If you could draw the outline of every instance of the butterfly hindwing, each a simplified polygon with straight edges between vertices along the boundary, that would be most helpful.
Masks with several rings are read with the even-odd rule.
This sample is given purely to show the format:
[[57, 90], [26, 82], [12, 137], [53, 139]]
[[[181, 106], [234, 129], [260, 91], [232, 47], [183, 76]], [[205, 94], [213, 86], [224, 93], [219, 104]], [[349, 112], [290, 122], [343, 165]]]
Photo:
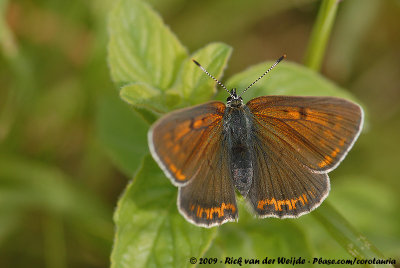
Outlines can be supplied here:
[[238, 213], [234, 186], [231, 179], [229, 163], [229, 154], [223, 140], [218, 140], [213, 143], [211, 147], [213, 151], [206, 155], [208, 161], [199, 162], [199, 170], [197, 175], [186, 185], [179, 189], [178, 206], [182, 214], [190, 221], [202, 226], [209, 227], [221, 224], [228, 221], [233, 221], [237, 219]]
[[175, 185], [179, 187], [178, 206], [179, 210], [184, 217], [191, 222], [201, 226], [210, 227], [228, 221], [234, 221], [237, 217], [237, 207], [234, 187], [231, 181], [229, 165], [229, 155], [225, 146], [222, 133], [225, 105], [220, 102], [212, 102], [175, 111], [166, 115], [157, 121], [149, 132], [149, 141], [151, 153], [165, 173]]
[[266, 145], [266, 142], [274, 142], [271, 140], [266, 140], [261, 136], [256, 136], [253, 149], [255, 158], [254, 167], [254, 174], [253, 183], [247, 196], [254, 211], [258, 216], [265, 217], [277, 217], [281, 218], [292, 217], [296, 217], [309, 212], [315, 208], [325, 199], [329, 192], [330, 187], [328, 175], [323, 173], [316, 173], [304, 166], [295, 159], [288, 157], [283, 151], [276, 147]]

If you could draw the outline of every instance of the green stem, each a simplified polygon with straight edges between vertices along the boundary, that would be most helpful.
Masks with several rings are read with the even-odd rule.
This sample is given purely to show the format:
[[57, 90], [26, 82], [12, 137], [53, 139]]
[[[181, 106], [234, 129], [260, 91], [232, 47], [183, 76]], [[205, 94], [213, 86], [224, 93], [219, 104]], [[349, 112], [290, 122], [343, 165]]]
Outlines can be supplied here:
[[323, 205], [318, 209], [310, 215], [313, 215], [340, 245], [351, 255], [356, 258], [361, 259], [385, 259], [384, 255], [367, 240], [367, 238], [360, 233], [341, 215], [337, 212], [335, 208], [330, 205], [326, 200]]
[[319, 71], [321, 67], [322, 62], [326, 47], [331, 31], [336, 15], [338, 5], [341, 0], [323, 0], [320, 7], [317, 18], [312, 31], [304, 62], [305, 66], [306, 66], [314, 70]]

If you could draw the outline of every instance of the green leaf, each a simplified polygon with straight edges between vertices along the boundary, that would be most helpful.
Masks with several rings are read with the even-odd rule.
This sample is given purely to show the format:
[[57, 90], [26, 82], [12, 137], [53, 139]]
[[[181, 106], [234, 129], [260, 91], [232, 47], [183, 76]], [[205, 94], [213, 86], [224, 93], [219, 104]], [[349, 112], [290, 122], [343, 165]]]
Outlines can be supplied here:
[[190, 257], [202, 256], [215, 236], [216, 228], [211, 229], [199, 228], [187, 222], [178, 212], [176, 202], [178, 189], [171, 184], [149, 155], [143, 162], [142, 167], [126, 190], [119, 202], [114, 217], [116, 228], [116, 234], [111, 259], [112, 267], [116, 268], [131, 267], [186, 267], [191, 266], [189, 261]]
[[126, 104], [120, 101], [120, 100], [116, 95], [110, 94], [105, 94], [98, 98], [96, 125], [97, 134], [102, 144], [117, 166], [130, 178], [138, 168], [143, 157], [148, 153], [147, 140], [147, 134], [148, 124], [134, 111]]
[[[246, 102], [255, 97], [266, 95], [292, 95], [315, 96], [332, 96], [341, 97], [354, 100], [354, 97], [346, 91], [325, 78], [316, 72], [298, 64], [286, 61], [281, 63], [276, 67], [265, 77], [260, 80], [249, 89], [243, 96]], [[252, 67], [245, 71], [235, 75], [227, 82], [228, 88], [237, 88], [239, 94], [266, 71], [274, 62], [265, 62]], [[221, 90], [219, 93], [217, 98], [221, 100], [225, 100], [227, 96], [226, 92]]]
[[142, 1], [132, 0], [120, 0], [115, 6], [111, 13], [109, 23], [109, 31], [110, 37], [108, 47], [108, 59], [113, 80], [119, 85], [123, 85], [135, 82], [143, 82], [158, 89], [166, 89], [170, 87], [175, 80], [177, 74], [182, 62], [187, 56], [186, 50], [181, 44], [169, 28], [164, 25], [160, 16], [153, 11], [149, 6]]
[[192, 62], [192, 58], [197, 61], [211, 74], [218, 79], [222, 76], [224, 69], [231, 54], [232, 48], [225, 44], [221, 43], [212, 43], [196, 52], [184, 62], [181, 72], [178, 84], [174, 89], [178, 87], [177, 91], [183, 95], [186, 106], [196, 104], [202, 103], [211, 99], [211, 98], [216, 92], [215, 81], [206, 75], [197, 65]]
[[140, 108], [146, 108], [146, 109], [159, 112], [166, 111], [166, 107], [165, 107], [163, 99], [163, 95], [159, 89], [156, 89], [145, 83], [138, 82], [140, 83], [135, 83], [125, 86], [121, 89], [120, 94], [121, 98], [127, 102], [135, 107]]
[[[204, 102], [211, 99], [215, 92], [215, 84], [214, 80], [205, 75], [197, 65], [192, 62], [192, 58], [206, 63], [208, 71], [219, 78], [222, 74], [232, 50], [229, 46], [221, 43], [213, 43], [194, 53], [191, 58], [186, 59], [182, 66], [180, 74], [175, 86], [163, 92], [145, 83], [141, 82], [130, 84], [123, 87], [120, 92], [120, 97], [136, 108], [146, 109], [155, 113], [164, 113], [176, 107], [188, 106]], [[184, 101], [181, 103], [182, 97]]]

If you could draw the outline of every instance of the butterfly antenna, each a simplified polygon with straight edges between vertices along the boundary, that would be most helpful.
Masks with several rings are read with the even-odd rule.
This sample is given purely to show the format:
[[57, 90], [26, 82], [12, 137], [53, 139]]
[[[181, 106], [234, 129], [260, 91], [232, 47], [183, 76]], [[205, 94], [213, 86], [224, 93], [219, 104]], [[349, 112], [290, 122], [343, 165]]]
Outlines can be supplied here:
[[231, 95], [231, 92], [219, 81], [213, 76], [205, 69], [200, 65], [201, 64], [196, 61], [197, 60], [192, 59], [193, 62], [199, 67], [204, 71], [202, 72], [204, 72], [215, 81], [223, 88]]
[[241, 93], [239, 97], [241, 96], [251, 87], [262, 78], [270, 71], [280, 62], [284, 59], [286, 58], [286, 54], [283, 55], [277, 60], [276, 61], [268, 70], [252, 83]]

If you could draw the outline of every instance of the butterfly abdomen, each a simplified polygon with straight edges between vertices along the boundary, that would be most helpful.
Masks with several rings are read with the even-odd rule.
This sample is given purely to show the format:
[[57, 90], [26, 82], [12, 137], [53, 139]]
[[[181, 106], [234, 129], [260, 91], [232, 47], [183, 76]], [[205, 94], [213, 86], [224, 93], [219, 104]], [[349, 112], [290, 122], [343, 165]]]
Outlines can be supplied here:
[[249, 121], [250, 119], [245, 112], [245, 107], [231, 108], [227, 107], [224, 117], [224, 131], [225, 139], [227, 142], [229, 150], [231, 171], [231, 177], [236, 189], [244, 196], [246, 197], [252, 183], [253, 176], [252, 154], [250, 148], [251, 136], [251, 125]]

